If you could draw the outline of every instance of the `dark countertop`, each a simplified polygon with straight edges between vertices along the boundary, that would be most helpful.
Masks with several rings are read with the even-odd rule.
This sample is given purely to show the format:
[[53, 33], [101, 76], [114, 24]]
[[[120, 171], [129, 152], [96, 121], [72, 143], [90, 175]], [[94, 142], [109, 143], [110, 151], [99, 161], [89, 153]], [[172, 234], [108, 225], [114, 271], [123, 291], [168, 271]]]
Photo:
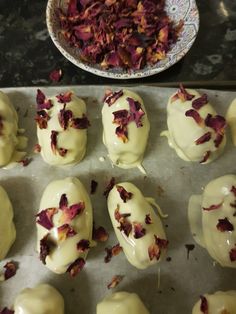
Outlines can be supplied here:
[[236, 1], [230, 0], [197, 0], [200, 13], [200, 28], [198, 36], [193, 46], [186, 56], [179, 62], [169, 69], [161, 73], [148, 78], [133, 80], [112, 80], [99, 77], [81, 70], [65, 59], [53, 44], [48, 34], [45, 21], [46, 0], [16, 0], [12, 1], [6, 0], [0, 0], [0, 87], [20, 86], [49, 85], [53, 84], [49, 79], [49, 73], [56, 68], [61, 68], [63, 72], [63, 77], [60, 83], [64, 85], [79, 84], [107, 84], [116, 83], [120, 84], [129, 83], [152, 83], [186, 81], [212, 81], [216, 84], [223, 81], [236, 81]]

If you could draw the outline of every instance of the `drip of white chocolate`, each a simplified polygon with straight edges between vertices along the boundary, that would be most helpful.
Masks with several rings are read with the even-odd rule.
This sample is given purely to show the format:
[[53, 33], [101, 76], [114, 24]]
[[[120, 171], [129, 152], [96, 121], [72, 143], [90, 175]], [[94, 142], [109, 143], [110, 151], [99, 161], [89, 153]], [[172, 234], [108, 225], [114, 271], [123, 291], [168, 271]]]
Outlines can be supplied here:
[[14, 304], [14, 314], [64, 314], [64, 301], [62, 295], [53, 287], [47, 284], [41, 284], [33, 288], [27, 288], [20, 292], [20, 293], [16, 298]]
[[53, 216], [53, 227], [50, 231], [37, 223], [37, 249], [40, 253], [40, 242], [48, 233], [55, 246], [46, 258], [46, 267], [58, 274], [61, 274], [66, 272], [68, 268], [76, 259], [81, 258], [85, 259], [89, 250], [80, 253], [77, 248], [77, 244], [81, 240], [88, 240], [91, 244], [92, 236], [92, 206], [87, 192], [81, 182], [76, 177], [68, 177], [68, 178], [61, 180], [51, 182], [44, 191], [40, 204], [40, 208], [39, 212], [48, 208], [58, 208], [62, 194], [66, 194], [69, 203], [68, 206], [82, 202], [85, 204], [85, 209], [71, 221], [70, 226], [77, 232], [74, 236], [68, 237], [64, 240], [60, 240], [60, 235], [57, 228], [64, 224], [60, 221], [62, 214], [62, 210], [60, 210]]
[[[235, 248], [236, 240], [236, 226], [235, 207], [231, 204], [235, 204], [236, 198], [234, 194], [231, 190], [233, 186], [236, 187], [236, 175], [225, 175], [227, 176], [220, 177], [212, 181], [206, 186], [202, 195], [192, 195], [189, 201], [188, 213], [191, 232], [197, 243], [206, 248], [209, 253], [215, 261], [216, 261], [222, 266], [236, 268], [236, 261], [231, 261], [230, 256], [230, 251]], [[233, 226], [233, 230], [229, 231], [221, 231], [217, 226], [221, 220], [226, 218]], [[212, 205], [216, 206], [216, 209], [208, 210]]]
[[[185, 113], [189, 110], [193, 109], [192, 104], [193, 101], [201, 96], [196, 90], [186, 89], [189, 94], [194, 95], [194, 99], [183, 101], [178, 98], [174, 100], [172, 99], [175, 94], [170, 97], [167, 106], [167, 120], [168, 130], [161, 133], [161, 136], [167, 136], [169, 146], [174, 149], [179, 157], [185, 161], [202, 162], [206, 152], [211, 152], [205, 163], [209, 163], [218, 157], [222, 152], [226, 143], [226, 136], [224, 135], [223, 139], [218, 148], [216, 147], [214, 142], [215, 138], [214, 134], [214, 130], [206, 126], [205, 123], [198, 124], [192, 117], [185, 116]], [[215, 117], [216, 113], [211, 104], [207, 103], [200, 108], [198, 112], [203, 120], [207, 117], [208, 113]], [[196, 141], [208, 132], [211, 132], [212, 135], [210, 140], [198, 145], [197, 146]]]
[[[163, 256], [165, 249], [161, 250], [160, 259], [154, 258], [150, 260], [148, 249], [155, 241], [154, 235], [161, 239], [166, 240], [165, 232], [161, 221], [158, 215], [154, 211], [152, 207], [153, 199], [149, 199], [144, 197], [139, 189], [134, 184], [127, 182], [116, 184], [110, 192], [107, 201], [109, 214], [111, 219], [112, 224], [118, 240], [129, 262], [138, 269], [144, 269], [158, 262]], [[132, 223], [141, 223], [146, 230], [146, 234], [140, 238], [136, 239], [134, 236], [133, 230], [127, 237], [124, 232], [119, 230], [120, 223], [115, 219], [115, 211], [118, 207], [120, 214], [132, 214], [127, 219]], [[134, 195], [124, 203], [120, 196], [119, 192], [117, 190], [116, 186], [121, 186], [128, 192]], [[145, 224], [145, 216], [150, 214], [151, 224]]]
[[[77, 129], [73, 127], [69, 124], [65, 131], [60, 124], [58, 119], [60, 111], [63, 109], [64, 105], [63, 103], [59, 103], [57, 98], [56, 97], [50, 98], [53, 105], [50, 109], [46, 111], [50, 118], [47, 122], [47, 128], [41, 129], [37, 125], [37, 130], [38, 142], [41, 147], [41, 154], [45, 162], [49, 164], [58, 166], [63, 165], [74, 164], [78, 163], [82, 160], [84, 156], [86, 151], [87, 135], [87, 129]], [[77, 97], [72, 93], [71, 97], [71, 101], [66, 104], [65, 110], [71, 110], [73, 114], [73, 118], [82, 118], [86, 113], [86, 106], [85, 102], [81, 99]], [[66, 154], [62, 157], [57, 150], [53, 151], [51, 147], [51, 137], [52, 131], [58, 132], [57, 141], [57, 148], [62, 148], [67, 150]]]
[[[108, 151], [108, 155], [111, 160], [113, 164], [121, 168], [127, 169], [137, 167], [142, 173], [146, 174], [145, 170], [142, 165], [143, 158], [147, 143], [150, 128], [150, 124], [147, 115], [142, 99], [135, 93], [131, 91], [127, 90], [123, 90], [123, 95], [120, 97], [110, 106], [105, 102], [102, 111], [103, 133], [103, 142], [106, 147]], [[116, 135], [117, 124], [113, 123], [114, 117], [113, 112], [120, 110], [129, 110], [129, 104], [127, 100], [128, 97], [133, 99], [141, 104], [142, 110], [146, 113], [141, 119], [142, 127], [137, 127], [134, 121], [128, 123], [127, 130], [128, 128], [128, 141], [124, 143], [121, 138]]]
[[101, 302], [97, 304], [97, 310], [96, 314], [145, 314], [149, 314], [149, 312], [137, 294], [133, 293], [123, 292], [117, 292], [104, 298]]
[[[213, 294], [205, 294], [204, 296], [206, 299], [208, 309], [207, 313], [210, 314], [236, 314], [236, 291], [231, 290], [233, 291], [227, 291], [225, 292], [219, 291]], [[192, 314], [203, 314], [203, 311], [201, 311], [201, 300], [199, 300], [195, 305], [192, 310]]]
[[14, 242], [16, 237], [16, 233], [15, 226], [13, 220], [13, 210], [12, 205], [5, 190], [0, 186], [0, 260], [4, 259], [6, 256], [10, 248]]
[[27, 152], [20, 151], [26, 149], [27, 143], [27, 138], [21, 135], [22, 131], [18, 129], [18, 116], [16, 111], [7, 95], [0, 91], [0, 125], [1, 123], [0, 132], [0, 167], [3, 167], [7, 169], [12, 167], [16, 165], [19, 161], [23, 159]]
[[227, 123], [229, 124], [231, 131], [231, 135], [234, 146], [236, 146], [236, 100], [235, 98], [229, 107], [226, 116]]

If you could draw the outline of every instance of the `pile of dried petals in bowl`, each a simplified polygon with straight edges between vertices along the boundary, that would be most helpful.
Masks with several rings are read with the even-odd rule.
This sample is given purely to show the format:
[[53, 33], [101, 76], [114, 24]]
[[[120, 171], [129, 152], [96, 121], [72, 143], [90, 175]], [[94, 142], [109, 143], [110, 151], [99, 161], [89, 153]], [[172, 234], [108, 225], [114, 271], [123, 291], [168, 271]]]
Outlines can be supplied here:
[[69, 45], [79, 49], [81, 61], [91, 64], [96, 64], [100, 65], [102, 69], [116, 68], [120, 68], [128, 70], [138, 70], [148, 65], [154, 65], [159, 61], [165, 59], [167, 53], [178, 39], [179, 34], [183, 27], [183, 21], [179, 21], [178, 25], [174, 25], [173, 21], [168, 17], [165, 11], [165, 0], [70, 0], [66, 9], [58, 8], [58, 14], [61, 31]]

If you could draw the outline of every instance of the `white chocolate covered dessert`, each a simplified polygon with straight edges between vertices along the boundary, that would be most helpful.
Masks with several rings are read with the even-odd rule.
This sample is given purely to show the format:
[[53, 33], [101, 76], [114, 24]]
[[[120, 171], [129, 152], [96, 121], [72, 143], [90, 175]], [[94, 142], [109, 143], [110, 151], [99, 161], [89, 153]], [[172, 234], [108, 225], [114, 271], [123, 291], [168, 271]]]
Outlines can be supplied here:
[[161, 220], [154, 211], [152, 205], [159, 207], [155, 203], [153, 199], [145, 198], [137, 187], [131, 183], [127, 182], [117, 184], [110, 190], [107, 201], [108, 209], [112, 224], [119, 242], [129, 262], [138, 269], [144, 269], [160, 261], [166, 250], [167, 244], [168, 244]]
[[4, 259], [6, 256], [10, 248], [14, 242], [16, 237], [16, 233], [15, 226], [13, 220], [13, 210], [12, 205], [7, 194], [5, 190], [0, 186], [0, 260]]
[[38, 89], [37, 100], [38, 108], [36, 117], [35, 118], [37, 125], [38, 147], [45, 162], [52, 165], [63, 165], [79, 163], [83, 158], [86, 152], [87, 134], [87, 127], [89, 126], [89, 122], [86, 116], [86, 105], [84, 101], [76, 96], [73, 92], [69, 92], [57, 95], [49, 99], [46, 99], [45, 95]]
[[97, 310], [96, 314], [145, 314], [149, 314], [149, 312], [137, 294], [133, 293], [123, 292], [116, 292], [104, 298], [101, 302], [97, 304]]
[[230, 127], [232, 139], [234, 146], [236, 146], [236, 99], [234, 99], [229, 107], [227, 112], [226, 117], [227, 122]]
[[224, 118], [217, 114], [209, 102], [206, 94], [200, 95], [196, 90], [186, 89], [182, 85], [176, 94], [172, 95], [169, 99], [167, 107], [167, 120], [168, 130], [161, 133], [161, 135], [166, 136], [169, 144], [176, 152], [179, 157], [186, 161], [205, 163], [209, 163], [218, 157], [222, 152], [225, 146], [226, 140], [225, 132], [226, 122]]
[[218, 262], [222, 266], [236, 268], [236, 190], [236, 175], [227, 175], [218, 178], [210, 182], [205, 188], [202, 195], [194, 195], [190, 197], [188, 212], [191, 232], [196, 242], [206, 249], [214, 260]]
[[65, 179], [51, 182], [46, 188], [41, 199], [39, 212], [36, 219], [37, 231], [37, 249], [40, 255], [40, 259], [49, 269], [58, 274], [69, 272], [73, 277], [83, 268], [88, 251], [90, 247], [92, 236], [92, 208], [89, 196], [81, 182], [76, 177], [70, 177]]
[[139, 95], [129, 90], [121, 90], [113, 93], [110, 91], [106, 93], [102, 111], [103, 133], [103, 141], [108, 151], [108, 155], [114, 165], [125, 169], [137, 167], [143, 172], [145, 172], [142, 166], [143, 158], [147, 143], [150, 127], [149, 121], [147, 115], [143, 102]]
[[33, 288], [27, 288], [21, 291], [19, 295], [16, 298], [14, 304], [14, 314], [64, 314], [64, 302], [63, 298], [59, 292], [53, 287], [47, 284], [41, 284]]
[[10, 100], [6, 94], [0, 91], [0, 167], [8, 166], [13, 165], [17, 162], [21, 161], [26, 154], [24, 151], [20, 151], [25, 149], [27, 144], [27, 138], [21, 135], [22, 131], [18, 129], [18, 117], [17, 113]]
[[206, 314], [204, 313], [211, 314], [236, 314], [236, 291], [227, 291], [225, 292], [219, 291], [213, 294], [206, 294], [200, 297], [200, 300], [196, 303], [194, 307], [193, 306], [192, 314]]

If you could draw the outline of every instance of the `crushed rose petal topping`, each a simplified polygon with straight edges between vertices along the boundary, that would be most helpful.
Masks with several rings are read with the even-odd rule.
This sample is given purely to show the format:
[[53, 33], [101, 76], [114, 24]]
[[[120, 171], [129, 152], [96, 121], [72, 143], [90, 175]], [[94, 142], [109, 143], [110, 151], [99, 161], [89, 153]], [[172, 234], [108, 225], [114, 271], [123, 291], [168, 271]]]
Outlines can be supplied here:
[[49, 239], [49, 234], [47, 234], [47, 235], [43, 237], [40, 241], [40, 259], [44, 265], [45, 263], [46, 265], [46, 258], [50, 253], [52, 247], [54, 247], [54, 243]]
[[41, 110], [37, 111], [37, 113], [35, 117], [35, 120], [37, 124], [40, 129], [45, 129], [47, 128], [47, 124], [50, 119], [50, 117], [48, 113], [44, 110]]
[[75, 236], [77, 234], [75, 230], [68, 224], [65, 224], [61, 225], [61, 226], [57, 228], [58, 234], [58, 240], [61, 241], [65, 241], [67, 238]]
[[112, 279], [111, 281], [107, 286], [108, 289], [110, 289], [114, 288], [121, 282], [124, 277], [124, 276], [119, 275], [115, 275]]
[[77, 248], [78, 252], [83, 253], [88, 250], [90, 249], [90, 241], [85, 239], [80, 240], [77, 244]]
[[223, 140], [226, 127], [226, 122], [225, 118], [219, 115], [214, 116], [214, 117], [210, 114], [208, 114], [205, 120], [206, 127], [207, 126], [211, 128], [215, 131], [216, 135], [216, 137], [214, 141], [216, 147], [218, 148], [222, 141]]
[[36, 223], [40, 224], [42, 226], [48, 230], [52, 229], [53, 227], [53, 219], [54, 215], [58, 212], [58, 209], [56, 208], [48, 208], [44, 210], [43, 210], [35, 216], [39, 218], [37, 218]]
[[121, 251], [123, 251], [122, 247], [118, 244], [120, 243], [117, 244], [110, 248], [109, 246], [109, 248], [105, 248], [106, 254], [105, 259], [104, 257], [104, 262], [107, 263], [109, 263], [111, 260], [113, 256], [117, 256]]
[[224, 219], [219, 219], [216, 227], [217, 227], [218, 230], [222, 232], [231, 231], [235, 230], [234, 229], [233, 223], [232, 225], [226, 216]]
[[203, 210], [208, 211], [210, 211], [218, 209], [222, 206], [222, 203], [218, 203], [220, 204], [214, 204], [207, 208], [205, 207], [203, 207]]
[[189, 94], [183, 86], [181, 83], [179, 89], [177, 92], [171, 99], [171, 103], [178, 99], [179, 99], [183, 102], [185, 101], [192, 100], [194, 97], [194, 95]]
[[32, 161], [34, 159], [31, 158], [27, 158], [27, 157], [23, 159], [18, 162], [24, 167], [28, 166]]
[[17, 263], [13, 261], [9, 261], [11, 262], [7, 262], [4, 266], [5, 269], [4, 274], [4, 279], [7, 280], [14, 276], [16, 274], [18, 267], [18, 263]]
[[119, 194], [124, 203], [125, 203], [132, 198], [133, 194], [130, 192], [128, 192], [124, 189], [125, 188], [119, 185], [116, 186], [118, 193], [119, 191]]
[[68, 206], [68, 200], [66, 194], [62, 194], [60, 199], [59, 206], [59, 207], [63, 212], [61, 216], [60, 221], [64, 223], [70, 223], [75, 217], [83, 212], [85, 208], [85, 203], [83, 202], [79, 202], [79, 203]]
[[145, 227], [144, 229], [141, 223], [134, 222], [133, 224], [134, 228], [134, 238], [137, 239], [142, 238], [144, 235], [145, 237], [146, 231]]
[[58, 117], [59, 122], [61, 127], [65, 130], [68, 128], [69, 122], [70, 120], [73, 116], [73, 114], [71, 110], [66, 110], [66, 104], [64, 104], [63, 109], [60, 110]]
[[199, 145], [209, 141], [211, 138], [211, 132], [208, 132], [202, 135], [202, 136], [195, 141], [196, 145]]
[[150, 216], [150, 214], [147, 214], [145, 217], [145, 223], [148, 225], [152, 224], [152, 220]]
[[103, 195], [107, 198], [110, 192], [114, 186], [115, 184], [115, 179], [113, 176], [110, 181], [106, 187], [104, 192]]
[[106, 231], [104, 227], [101, 226], [97, 228], [96, 229], [94, 224], [93, 227], [93, 233], [92, 237], [94, 241], [102, 242], [106, 242], [108, 239], [109, 235], [107, 231]]
[[74, 118], [73, 117], [71, 126], [76, 129], [87, 129], [90, 125], [90, 123], [88, 119], [84, 113], [83, 116], [80, 118]]
[[161, 251], [162, 249], [166, 249], [168, 245], [168, 240], [159, 238], [155, 234], [154, 237], [155, 240], [153, 244], [149, 246], [148, 251], [149, 257], [151, 261], [155, 258], [157, 259], [155, 260], [159, 260], [161, 255]]
[[195, 110], [194, 109], [190, 109], [186, 111], [185, 114], [186, 117], [192, 117], [195, 121], [197, 124], [201, 125], [203, 122], [203, 120], [199, 113]]
[[0, 314], [14, 314], [14, 311], [9, 309], [6, 307], [4, 307], [1, 311], [0, 309]]
[[62, 76], [62, 71], [61, 69], [57, 69], [52, 71], [51, 72], [49, 75], [50, 80], [54, 82], [59, 82], [61, 80]]
[[201, 312], [205, 314], [208, 314], [209, 313], [208, 308], [208, 303], [206, 297], [205, 297], [201, 295], [200, 298], [201, 302], [200, 307]]
[[64, 93], [62, 93], [58, 95], [56, 95], [57, 100], [60, 104], [61, 103], [65, 104], [71, 102], [72, 98], [71, 99], [72, 94], [73, 93], [69, 91], [63, 94]]
[[90, 189], [90, 194], [94, 194], [96, 191], [98, 184], [98, 182], [94, 180], [91, 180]]
[[106, 90], [105, 95], [103, 101], [109, 105], [107, 106], [110, 106], [114, 104], [122, 95], [123, 97], [123, 90], [121, 90], [113, 92], [110, 90]]
[[136, 123], [137, 128], [141, 127], [143, 126], [141, 120], [145, 113], [142, 108], [140, 102], [136, 101], [133, 99], [129, 97], [128, 96], [127, 100], [129, 104], [130, 110], [130, 116], [129, 120], [130, 122], [133, 121]]
[[50, 99], [46, 99], [46, 97], [44, 93], [39, 89], [37, 89], [36, 101], [37, 105], [37, 111], [44, 110], [44, 109], [49, 110], [53, 105]]
[[40, 153], [41, 151], [41, 147], [38, 143], [34, 145], [34, 151], [33, 149], [34, 153]]
[[198, 163], [205, 163], [209, 158], [211, 154], [211, 151], [206, 151], [203, 157], [203, 159]]
[[119, 139], [120, 138], [123, 142], [123, 143], [127, 143], [128, 141], [128, 129], [126, 125], [122, 126], [118, 126], [115, 131], [115, 133]]
[[205, 94], [202, 95], [198, 98], [194, 99], [192, 103], [192, 107], [197, 110], [201, 109], [202, 107], [208, 103], [208, 96]]
[[123, 109], [116, 111], [112, 113], [114, 116], [113, 123], [123, 126], [126, 126], [128, 124], [129, 120], [129, 114], [128, 110], [124, 109]]
[[51, 138], [50, 136], [51, 140], [51, 148], [54, 154], [56, 154], [57, 148], [57, 142], [58, 132], [53, 130], [51, 132]]
[[130, 0], [116, 1], [112, 0], [98, 1], [70, 0], [66, 10], [58, 9], [57, 13], [61, 29], [62, 34], [69, 45], [76, 48], [80, 53], [80, 59], [89, 64], [98, 64], [104, 69], [120, 67], [127, 70], [138, 70], [147, 65], [152, 65], [165, 58], [167, 53], [178, 39], [179, 35], [183, 28], [184, 22], [174, 23], [166, 13], [164, 0], [157, 2], [153, 0], [144, 1]]
[[85, 264], [85, 260], [83, 258], [79, 258], [77, 259], [68, 267], [67, 272], [71, 275], [69, 276], [74, 277], [84, 268]]

